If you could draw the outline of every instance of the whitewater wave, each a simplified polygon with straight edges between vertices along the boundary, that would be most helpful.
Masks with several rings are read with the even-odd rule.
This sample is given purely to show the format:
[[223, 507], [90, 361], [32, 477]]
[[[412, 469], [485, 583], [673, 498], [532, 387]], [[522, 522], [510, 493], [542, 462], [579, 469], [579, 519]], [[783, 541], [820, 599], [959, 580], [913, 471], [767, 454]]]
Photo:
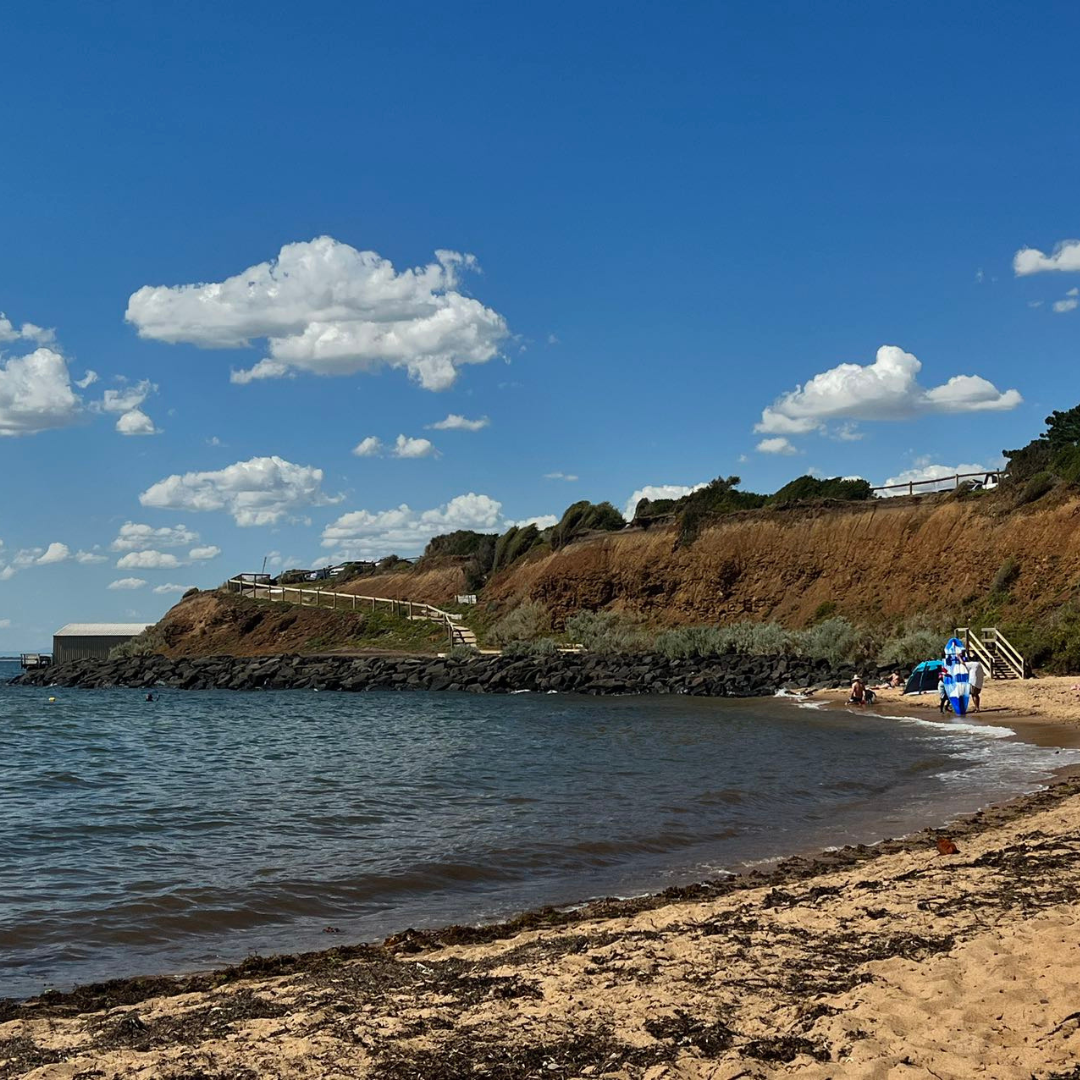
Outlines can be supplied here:
[[1003, 739], [1015, 736], [1016, 732], [1012, 728], [987, 725], [945, 721], [935, 721], [917, 717], [886, 714], [879, 714], [882, 718], [896, 721], [911, 726], [918, 726], [938, 731], [942, 733], [967, 734], [994, 739]]

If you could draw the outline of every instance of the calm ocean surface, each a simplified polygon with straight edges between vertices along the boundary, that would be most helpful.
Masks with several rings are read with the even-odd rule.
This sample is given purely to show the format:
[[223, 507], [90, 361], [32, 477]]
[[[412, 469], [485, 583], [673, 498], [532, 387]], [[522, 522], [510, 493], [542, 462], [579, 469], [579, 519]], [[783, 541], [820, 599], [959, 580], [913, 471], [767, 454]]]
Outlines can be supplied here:
[[[0, 688], [0, 998], [103, 978], [194, 969], [238, 961], [253, 952], [291, 951], [370, 939], [405, 928], [495, 918], [538, 905], [657, 890], [786, 853], [895, 835], [1038, 786], [1080, 754], [1018, 742], [1007, 730], [799, 707], [790, 701], [536, 695], [166, 692], [152, 705], [138, 692]], [[18, 673], [14, 665], [0, 665], [0, 679]]]

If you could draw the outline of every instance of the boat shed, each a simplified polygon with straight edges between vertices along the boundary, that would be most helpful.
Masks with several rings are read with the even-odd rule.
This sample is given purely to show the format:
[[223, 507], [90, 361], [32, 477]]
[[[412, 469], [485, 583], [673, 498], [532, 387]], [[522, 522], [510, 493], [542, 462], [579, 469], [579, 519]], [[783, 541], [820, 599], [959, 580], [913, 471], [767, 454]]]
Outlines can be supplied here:
[[141, 634], [151, 623], [72, 623], [64, 626], [53, 634], [53, 663], [58, 664], [81, 659], [106, 659], [113, 648]]

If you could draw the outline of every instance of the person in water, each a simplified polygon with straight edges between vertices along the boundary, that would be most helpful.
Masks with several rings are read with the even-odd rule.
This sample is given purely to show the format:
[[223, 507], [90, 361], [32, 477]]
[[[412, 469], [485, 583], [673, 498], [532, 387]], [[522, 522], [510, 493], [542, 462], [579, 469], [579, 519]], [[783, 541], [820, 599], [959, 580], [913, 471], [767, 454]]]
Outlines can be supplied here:
[[151, 692], [146, 694], [145, 701], [148, 702], [154, 702], [156, 699], [153, 693]]

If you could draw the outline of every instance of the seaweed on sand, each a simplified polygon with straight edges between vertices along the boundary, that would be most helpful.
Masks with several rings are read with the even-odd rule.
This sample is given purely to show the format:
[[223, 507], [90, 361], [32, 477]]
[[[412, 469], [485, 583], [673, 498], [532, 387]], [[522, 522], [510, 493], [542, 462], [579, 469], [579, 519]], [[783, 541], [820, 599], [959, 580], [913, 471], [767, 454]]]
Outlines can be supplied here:
[[65, 1054], [41, 1047], [30, 1038], [23, 1036], [16, 1037], [0, 1040], [0, 1080], [7, 1080], [11, 1077], [16, 1077], [43, 1066], [63, 1061]]
[[673, 1047], [642, 1048], [631, 1046], [616, 1039], [609, 1030], [584, 1030], [567, 1037], [542, 1043], [514, 1043], [467, 1034], [454, 1036], [433, 1049], [420, 1049], [392, 1046], [379, 1054], [368, 1076], [372, 1080], [458, 1080], [465, 1076], [475, 1080], [567, 1080], [588, 1071], [602, 1074], [630, 1067], [643, 1067], [669, 1060]]
[[234, 1024], [247, 1020], [281, 1017], [289, 1012], [288, 1006], [274, 1002], [247, 989], [232, 993], [215, 995], [208, 1005], [145, 1022], [134, 1010], [125, 1012], [118, 1017], [114, 1014], [107, 1015], [94, 1025], [96, 1029], [95, 1049], [126, 1047], [142, 1051], [156, 1047], [179, 1045], [195, 1046], [211, 1039], [222, 1038], [232, 1033]]

